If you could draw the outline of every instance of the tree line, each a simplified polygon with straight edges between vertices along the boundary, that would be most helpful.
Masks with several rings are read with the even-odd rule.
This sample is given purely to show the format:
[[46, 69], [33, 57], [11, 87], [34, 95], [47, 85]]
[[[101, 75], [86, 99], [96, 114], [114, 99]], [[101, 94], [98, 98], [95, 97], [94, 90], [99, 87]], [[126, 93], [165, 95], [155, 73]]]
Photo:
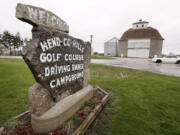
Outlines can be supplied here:
[[5, 31], [1, 34], [0, 35], [0, 46], [4, 45], [6, 48], [10, 49], [10, 55], [12, 55], [14, 51], [15, 52], [19, 54], [21, 53], [21, 48], [25, 45], [27, 44], [28, 40], [27, 38], [24, 39], [21, 37], [19, 32], [18, 31], [15, 35], [9, 32], [9, 31]]

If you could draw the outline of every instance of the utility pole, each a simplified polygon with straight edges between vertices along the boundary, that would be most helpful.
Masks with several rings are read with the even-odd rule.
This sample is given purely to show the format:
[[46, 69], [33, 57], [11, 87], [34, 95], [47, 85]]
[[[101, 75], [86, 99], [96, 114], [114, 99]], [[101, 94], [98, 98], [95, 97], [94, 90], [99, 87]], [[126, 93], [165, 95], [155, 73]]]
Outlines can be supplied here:
[[93, 52], [92, 44], [93, 40], [93, 35], [90, 35], [90, 39], [91, 47], [91, 55], [95, 54]]
[[92, 46], [93, 39], [93, 35], [90, 35], [90, 42]]

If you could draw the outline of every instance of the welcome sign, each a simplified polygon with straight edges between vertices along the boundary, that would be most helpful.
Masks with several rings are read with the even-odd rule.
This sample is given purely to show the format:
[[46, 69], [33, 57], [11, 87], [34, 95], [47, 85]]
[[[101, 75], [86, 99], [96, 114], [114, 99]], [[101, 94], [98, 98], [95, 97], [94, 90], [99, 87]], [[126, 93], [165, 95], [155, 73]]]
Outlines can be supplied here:
[[62, 93], [67, 92], [68, 94], [72, 94], [84, 87], [85, 71], [88, 67], [90, 59], [90, 43], [87, 43], [79, 39], [72, 37], [68, 35], [68, 25], [61, 19], [56, 16], [50, 12], [43, 9], [38, 8], [26, 5], [19, 4], [17, 7], [17, 11], [22, 11], [21, 8], [25, 12], [17, 12], [17, 18], [26, 22], [34, 25], [32, 32], [33, 37], [31, 42], [24, 48], [22, 53], [25, 61], [28, 65], [34, 76], [37, 82], [41, 84], [44, 88], [48, 89], [52, 96], [55, 101]]

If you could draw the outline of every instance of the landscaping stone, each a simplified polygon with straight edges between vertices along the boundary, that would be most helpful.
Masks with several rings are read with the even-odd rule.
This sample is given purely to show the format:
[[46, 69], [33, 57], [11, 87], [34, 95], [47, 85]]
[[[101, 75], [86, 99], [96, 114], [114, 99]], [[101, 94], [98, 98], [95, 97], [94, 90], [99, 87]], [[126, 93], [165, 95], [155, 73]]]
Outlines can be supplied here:
[[52, 99], [48, 90], [42, 87], [39, 83], [35, 83], [32, 87], [29, 88], [29, 110], [31, 113], [36, 115], [39, 116], [43, 114], [48, 110], [54, 105], [53, 99]]
[[4, 129], [4, 127], [0, 127], [0, 135], [3, 133]]

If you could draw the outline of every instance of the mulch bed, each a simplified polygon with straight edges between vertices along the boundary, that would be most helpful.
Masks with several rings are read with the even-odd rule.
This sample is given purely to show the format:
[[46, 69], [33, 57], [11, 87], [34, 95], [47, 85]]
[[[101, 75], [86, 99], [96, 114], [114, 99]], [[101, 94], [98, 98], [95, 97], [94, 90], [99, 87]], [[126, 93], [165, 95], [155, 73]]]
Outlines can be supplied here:
[[35, 134], [32, 128], [30, 116], [30, 113], [28, 113], [24, 115], [23, 116], [13, 120], [8, 121], [1, 127], [4, 127], [4, 131], [3, 131], [2, 135], [72, 135], [81, 124], [95, 108], [97, 105], [101, 103], [101, 101], [106, 94], [99, 90], [100, 89], [96, 89], [95, 88], [93, 97], [88, 101], [86, 101], [78, 111], [67, 121], [64, 124], [54, 131], [46, 134]]

